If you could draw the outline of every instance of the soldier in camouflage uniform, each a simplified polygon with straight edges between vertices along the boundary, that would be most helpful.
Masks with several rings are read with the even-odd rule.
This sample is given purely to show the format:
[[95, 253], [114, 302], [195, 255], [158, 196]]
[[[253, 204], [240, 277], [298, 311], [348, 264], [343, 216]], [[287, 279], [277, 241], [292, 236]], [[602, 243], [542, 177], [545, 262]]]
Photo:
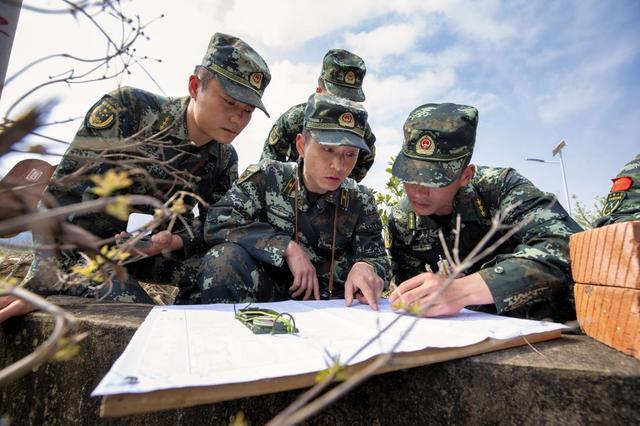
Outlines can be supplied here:
[[[216, 203], [237, 178], [237, 153], [230, 144], [249, 122], [255, 107], [267, 112], [260, 98], [271, 78], [268, 66], [257, 52], [239, 38], [216, 32], [211, 40], [201, 65], [197, 66], [188, 83], [189, 97], [167, 98], [134, 88], [120, 88], [106, 95], [89, 110], [71, 145], [54, 174], [53, 181], [67, 178], [81, 170], [84, 178], [51, 184], [46, 191], [62, 206], [95, 199], [89, 175], [102, 175], [111, 170], [127, 170], [134, 184], [118, 193], [151, 195], [164, 202], [179, 191], [187, 191], [197, 195], [207, 203]], [[151, 236], [151, 246], [140, 250], [150, 257], [129, 265], [129, 273], [137, 279], [148, 282], [189, 286], [195, 277], [201, 259], [207, 248], [203, 239], [203, 221], [187, 216], [192, 235], [185, 229], [174, 228], [173, 234], [165, 230]], [[102, 212], [71, 214], [67, 220], [102, 238], [112, 238], [126, 229], [126, 222]], [[25, 281], [26, 287], [45, 294], [55, 277], [55, 268], [44, 267], [49, 273], [41, 270], [48, 253], [39, 253]], [[126, 286], [115, 286], [107, 298], [119, 300], [153, 303], [138, 283], [131, 280]], [[58, 267], [65, 271], [80, 260], [78, 252], [64, 251], [58, 259]], [[95, 293], [92, 286], [71, 287], [68, 294], [90, 296]], [[189, 212], [196, 202], [195, 198], [186, 197], [186, 207]], [[150, 206], [137, 206], [140, 212], [154, 214]]]
[[[342, 49], [332, 49], [325, 55], [316, 93], [327, 93], [354, 101], [361, 102], [365, 100], [365, 96], [362, 90], [362, 85], [366, 70], [365, 64], [359, 56]], [[270, 159], [280, 161], [297, 161], [298, 153], [295, 145], [296, 137], [303, 130], [304, 110], [307, 103], [301, 103], [293, 106], [278, 118], [269, 133], [268, 137], [265, 142], [261, 159]], [[349, 176], [359, 182], [364, 178], [373, 164], [375, 156], [375, 136], [367, 122], [365, 129], [364, 138], [369, 151], [361, 150], [355, 167]]]
[[[394, 306], [425, 305], [435, 303], [422, 313], [426, 316], [453, 315], [465, 306], [496, 313], [529, 318], [567, 321], [576, 317], [570, 301], [571, 282], [568, 239], [571, 234], [581, 230], [551, 194], [542, 192], [513, 169], [475, 166], [470, 163], [475, 141], [478, 113], [474, 107], [446, 103], [422, 105], [411, 112], [404, 125], [404, 144], [392, 167], [392, 174], [403, 181], [407, 196], [393, 209], [389, 222], [389, 248], [392, 259], [392, 271], [398, 287], [389, 297]], [[511, 208], [503, 223], [522, 227], [496, 250], [477, 262], [451, 283], [438, 297], [435, 293], [444, 285], [447, 263], [438, 261], [445, 256], [437, 235], [441, 228], [451, 252], [453, 247], [456, 218], [460, 214], [459, 256], [463, 260], [491, 227], [491, 219], [496, 213]], [[501, 229], [491, 242], [498, 240], [506, 231]]]
[[595, 226], [599, 227], [619, 222], [634, 221], [640, 220], [640, 153], [633, 160], [626, 164], [616, 178], [612, 179], [613, 184], [603, 209], [603, 216], [596, 221]]
[[305, 108], [304, 131], [297, 137], [296, 146], [301, 158], [298, 164], [265, 160], [249, 167], [221, 200], [209, 209], [205, 229], [205, 240], [213, 245], [203, 260], [198, 276], [198, 287], [190, 297], [181, 303], [262, 302], [297, 298], [308, 299], [345, 298], [349, 306], [355, 298], [376, 310], [379, 296], [387, 279], [388, 264], [381, 232], [381, 224], [373, 195], [370, 190], [347, 177], [355, 164], [359, 150], [368, 150], [363, 138], [367, 114], [360, 104], [327, 94], [314, 94]]

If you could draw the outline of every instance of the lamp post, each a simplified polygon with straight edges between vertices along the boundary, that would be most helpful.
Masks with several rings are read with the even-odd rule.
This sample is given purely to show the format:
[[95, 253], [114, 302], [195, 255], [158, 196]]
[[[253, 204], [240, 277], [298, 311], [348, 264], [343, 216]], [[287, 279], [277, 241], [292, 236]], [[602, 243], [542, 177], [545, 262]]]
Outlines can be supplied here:
[[552, 151], [553, 156], [559, 155], [560, 161], [551, 161], [535, 158], [525, 158], [526, 161], [531, 161], [543, 163], [554, 164], [560, 164], [563, 183], [564, 186], [565, 198], [569, 215], [572, 214], [568, 188], [562, 155], [561, 151], [567, 144], [562, 140]]

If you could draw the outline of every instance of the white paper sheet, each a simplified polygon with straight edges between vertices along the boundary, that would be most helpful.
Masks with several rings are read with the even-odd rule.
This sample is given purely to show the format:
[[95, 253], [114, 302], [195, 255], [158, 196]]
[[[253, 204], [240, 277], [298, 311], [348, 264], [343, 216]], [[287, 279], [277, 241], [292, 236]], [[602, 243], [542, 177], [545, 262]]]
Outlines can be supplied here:
[[[386, 300], [382, 300], [378, 312], [355, 302], [353, 307], [346, 307], [344, 300], [325, 301], [292, 301], [254, 304], [258, 306], [289, 313], [294, 317], [299, 333], [295, 335], [255, 335], [243, 324], [234, 318], [234, 305], [157, 306], [152, 309], [123, 353], [93, 392], [91, 396], [102, 396], [123, 393], [138, 393], [174, 388], [248, 382], [257, 380], [315, 372], [327, 368], [327, 352], [338, 357], [343, 364], [367, 341], [397, 317]], [[464, 310], [454, 317], [418, 319], [413, 329], [394, 351], [399, 352], [415, 351], [431, 347], [442, 348], [468, 346], [489, 338], [503, 339], [560, 329], [564, 325], [510, 318]], [[353, 364], [391, 350], [402, 334], [415, 319], [405, 315], [377, 340], [348, 363]]]

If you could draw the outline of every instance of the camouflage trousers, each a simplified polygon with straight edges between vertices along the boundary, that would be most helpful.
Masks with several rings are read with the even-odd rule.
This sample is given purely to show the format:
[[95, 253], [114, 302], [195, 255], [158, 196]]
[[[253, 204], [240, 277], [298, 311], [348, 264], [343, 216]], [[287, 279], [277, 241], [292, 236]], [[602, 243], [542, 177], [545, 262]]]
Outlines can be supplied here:
[[[257, 261], [240, 245], [233, 243], [222, 243], [211, 248], [203, 258], [196, 279], [196, 285], [190, 289], [181, 288], [175, 304], [224, 303], [240, 303], [280, 301], [290, 299], [289, 288], [293, 281], [293, 277], [286, 263], [280, 267]], [[334, 274], [334, 292], [330, 295], [328, 291], [328, 284], [330, 269], [327, 264], [315, 265], [320, 285], [321, 298], [325, 299], [334, 298], [342, 298], [344, 294], [344, 282], [348, 273], [346, 255], [341, 261], [336, 263], [336, 270]]]
[[77, 252], [65, 250], [56, 256], [52, 256], [50, 252], [37, 251], [33, 262], [21, 286], [42, 295], [58, 294], [82, 297], [91, 297], [124, 302], [154, 304], [153, 300], [140, 285], [138, 281], [155, 284], [161, 284], [190, 288], [195, 285], [196, 276], [200, 263], [201, 255], [196, 255], [184, 260], [178, 260], [165, 257], [161, 254], [143, 259], [126, 265], [128, 274], [127, 278], [123, 281], [114, 276], [111, 285], [101, 285], [97, 283], [85, 280], [74, 279], [73, 275], [69, 273], [71, 266], [83, 261]]

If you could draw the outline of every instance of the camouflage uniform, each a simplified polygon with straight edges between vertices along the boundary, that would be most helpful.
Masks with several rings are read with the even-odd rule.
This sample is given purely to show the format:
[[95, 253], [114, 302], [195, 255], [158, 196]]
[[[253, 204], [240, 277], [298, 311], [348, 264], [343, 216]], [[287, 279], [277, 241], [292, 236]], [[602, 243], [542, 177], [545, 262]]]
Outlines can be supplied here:
[[[134, 183], [118, 194], [150, 195], [164, 202], [179, 191], [188, 191], [200, 197], [207, 203], [215, 203], [224, 195], [238, 175], [237, 167], [238, 159], [235, 149], [230, 145], [211, 141], [199, 147], [189, 140], [186, 120], [189, 97], [167, 98], [133, 88], [124, 87], [107, 94], [89, 110], [71, 145], [52, 176], [54, 182], [83, 169], [80, 180], [50, 184], [46, 191], [62, 206], [88, 201], [98, 197], [91, 191], [95, 185], [87, 178], [91, 175], [102, 175], [111, 169], [127, 170]], [[263, 109], [260, 97], [270, 78], [266, 64], [250, 47], [237, 38], [218, 33], [213, 36], [202, 65], [212, 70], [228, 94]], [[201, 258], [207, 248], [203, 238], [203, 222], [190, 213], [184, 216], [193, 235], [179, 225], [171, 231], [182, 237], [183, 249], [166, 256], [159, 254], [128, 265], [129, 275], [146, 282], [189, 286], [194, 281]], [[67, 218], [69, 222], [87, 230], [101, 238], [110, 238], [126, 229], [126, 223], [104, 212], [72, 214]], [[50, 292], [52, 265], [40, 271], [47, 253], [41, 253], [34, 262], [25, 283], [27, 287], [43, 293]], [[132, 278], [125, 286], [117, 285], [108, 297], [118, 300], [152, 303], [150, 298]], [[255, 92], [249, 80], [260, 71], [261, 91], [247, 95], [237, 88], [228, 79], [246, 75], [244, 86]], [[77, 252], [64, 251], [57, 258], [58, 267], [64, 271], [81, 259]], [[74, 286], [67, 294], [88, 296], [94, 294], [93, 286]], [[187, 211], [191, 211], [197, 200], [188, 196], [185, 200]], [[153, 214], [153, 208], [149, 206], [136, 206], [139, 212]], [[128, 169], [120, 165], [130, 163]]]
[[[264, 160], [257, 165], [250, 166], [222, 199], [209, 209], [205, 229], [205, 240], [213, 246], [203, 260], [198, 279], [198, 286], [189, 297], [182, 297], [180, 303], [204, 303], [282, 300], [288, 298], [288, 291], [293, 279], [283, 255], [290, 241], [295, 238], [297, 221], [299, 241], [316, 269], [323, 297], [343, 297], [344, 283], [353, 264], [361, 261], [371, 264], [379, 276], [386, 280], [388, 265], [381, 233], [381, 223], [373, 195], [367, 188], [348, 178], [334, 191], [321, 195], [309, 193], [302, 183], [296, 192], [297, 182], [303, 183], [302, 172], [296, 164]], [[310, 99], [305, 118], [306, 126], [321, 144], [350, 145], [355, 142], [344, 137], [346, 131], [329, 131], [326, 122], [332, 118], [322, 113], [332, 107], [334, 122], [345, 115], [336, 103], [322, 105], [318, 98], [337, 98], [326, 95], [317, 95]], [[330, 295], [327, 290], [331, 267], [334, 217], [336, 221], [335, 259], [339, 259], [334, 275], [336, 290]], [[363, 131], [366, 114], [359, 116], [352, 105], [343, 100], [353, 113], [348, 121], [352, 123], [354, 114], [359, 124], [355, 130]], [[360, 135], [358, 148], [367, 149]], [[313, 123], [313, 116], [320, 117], [321, 122]], [[321, 130], [312, 129], [316, 124]]]
[[633, 221], [640, 220], [640, 153], [633, 160], [626, 164], [616, 178], [613, 179], [613, 185], [606, 201], [603, 211], [603, 216], [596, 221], [595, 226], [599, 227], [618, 222]]
[[[328, 92], [337, 96], [356, 101], [363, 101], [365, 97], [361, 85], [366, 72], [366, 66], [360, 57], [345, 50], [339, 49], [333, 49], [326, 53], [323, 62], [323, 66], [320, 78], [323, 82]], [[298, 153], [295, 147], [296, 135], [302, 132], [303, 126], [305, 103], [301, 103], [291, 107], [278, 118], [270, 131], [267, 139], [264, 144], [261, 159], [270, 159], [280, 161], [290, 161], [295, 162], [298, 158]], [[364, 139], [370, 152], [360, 151], [357, 163], [349, 176], [359, 182], [364, 178], [373, 164], [375, 157], [375, 136], [367, 122], [365, 130]]]
[[[570, 302], [571, 286], [568, 239], [571, 233], [582, 231], [551, 194], [542, 192], [513, 169], [478, 166], [469, 184], [460, 188], [455, 196], [451, 216], [418, 216], [412, 211], [407, 197], [393, 209], [389, 222], [389, 247], [392, 260], [392, 270], [396, 284], [424, 272], [426, 264], [434, 271], [438, 270], [438, 260], [445, 257], [438, 236], [438, 230], [442, 229], [450, 251], [453, 247], [456, 216], [461, 216], [461, 234], [459, 240], [459, 255], [462, 260], [477, 244], [491, 227], [491, 219], [497, 213], [518, 204], [504, 219], [506, 225], [526, 224], [492, 254], [480, 260], [464, 273], [468, 274], [478, 272], [487, 284], [495, 301], [495, 306], [469, 307], [521, 317], [565, 321], [576, 317]], [[475, 108], [449, 104], [428, 104], [413, 111], [405, 124], [405, 143], [393, 167], [393, 174], [404, 181], [435, 187], [447, 186], [457, 179], [469, 162], [474, 145], [477, 114]], [[497, 240], [507, 231], [499, 231], [492, 241]]]

